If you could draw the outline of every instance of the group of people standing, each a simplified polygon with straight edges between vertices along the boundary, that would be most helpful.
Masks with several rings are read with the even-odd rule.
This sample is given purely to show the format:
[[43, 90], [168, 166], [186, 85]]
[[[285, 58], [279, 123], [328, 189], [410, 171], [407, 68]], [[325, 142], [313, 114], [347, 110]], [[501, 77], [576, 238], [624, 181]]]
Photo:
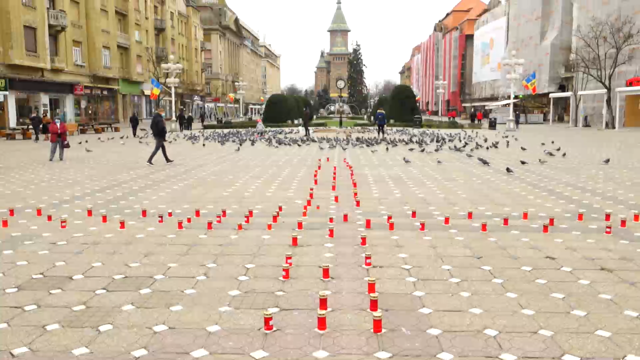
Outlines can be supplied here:
[[478, 111], [474, 108], [473, 107], [472, 111], [469, 116], [471, 123], [475, 123], [477, 121], [481, 124], [483, 119], [489, 119], [490, 115], [490, 110], [486, 109], [482, 111]]

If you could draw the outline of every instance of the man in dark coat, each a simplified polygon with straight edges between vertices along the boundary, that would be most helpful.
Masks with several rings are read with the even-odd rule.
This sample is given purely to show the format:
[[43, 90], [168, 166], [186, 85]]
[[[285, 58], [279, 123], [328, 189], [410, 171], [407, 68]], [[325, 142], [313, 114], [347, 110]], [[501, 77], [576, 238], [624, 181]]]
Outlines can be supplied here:
[[183, 132], [186, 121], [186, 118], [183, 112], [183, 110], [180, 110], [180, 112], [177, 118], [179, 124], [180, 132]]
[[129, 119], [133, 134], [134, 138], [135, 138], [137, 133], [137, 129], [139, 125], [139, 120], [135, 111], [130, 118], [131, 119]]
[[515, 123], [517, 130], [519, 127], [521, 117], [521, 115], [519, 111], [516, 111], [515, 114]]
[[31, 125], [32, 126], [34, 131], [35, 137], [34, 141], [37, 143], [39, 141], [39, 137], [40, 129], [42, 125], [42, 118], [38, 115], [37, 111], [34, 110], [32, 115], [30, 119]]
[[189, 113], [188, 117], [186, 119], [186, 129], [190, 131], [192, 130], [192, 125], [194, 121], [194, 119], [191, 113]]
[[311, 111], [308, 106], [304, 109], [303, 118], [303, 124], [305, 131], [305, 136], [310, 137], [309, 125], [312, 119], [312, 116]]
[[475, 123], [477, 117], [477, 113], [476, 113], [475, 109], [472, 109], [472, 112], [470, 114], [470, 120], [472, 124]]
[[154, 116], [153, 116], [150, 127], [155, 141], [155, 147], [152, 153], [147, 162], [147, 165], [151, 166], [155, 165], [151, 162], [159, 150], [161, 150], [167, 164], [173, 163], [173, 160], [169, 159], [166, 152], [166, 148], [164, 144], [167, 131], [164, 119], [164, 109], [159, 108]]
[[200, 113], [200, 119], [203, 130], [204, 129], [205, 119], [205, 111], [203, 108]]

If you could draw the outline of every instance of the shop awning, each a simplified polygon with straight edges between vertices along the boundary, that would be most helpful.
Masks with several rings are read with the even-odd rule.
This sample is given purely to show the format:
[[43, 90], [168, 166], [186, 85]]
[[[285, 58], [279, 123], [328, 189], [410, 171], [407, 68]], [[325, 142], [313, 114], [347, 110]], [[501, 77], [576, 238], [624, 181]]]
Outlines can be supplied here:
[[467, 103], [463, 103], [462, 105], [463, 107], [474, 106], [482, 106], [489, 105], [495, 103], [492, 101], [488, 102], [483, 102]]
[[123, 79], [119, 79], [119, 91], [121, 94], [132, 95], [140, 95], [141, 93], [141, 84], [143, 83], [138, 82], [134, 82]]

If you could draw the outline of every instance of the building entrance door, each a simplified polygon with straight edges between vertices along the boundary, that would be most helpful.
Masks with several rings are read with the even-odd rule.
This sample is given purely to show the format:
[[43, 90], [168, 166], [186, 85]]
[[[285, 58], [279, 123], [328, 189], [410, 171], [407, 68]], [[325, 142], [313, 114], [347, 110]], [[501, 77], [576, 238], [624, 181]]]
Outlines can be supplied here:
[[640, 95], [626, 95], [625, 114], [625, 118], [624, 127], [640, 127]]

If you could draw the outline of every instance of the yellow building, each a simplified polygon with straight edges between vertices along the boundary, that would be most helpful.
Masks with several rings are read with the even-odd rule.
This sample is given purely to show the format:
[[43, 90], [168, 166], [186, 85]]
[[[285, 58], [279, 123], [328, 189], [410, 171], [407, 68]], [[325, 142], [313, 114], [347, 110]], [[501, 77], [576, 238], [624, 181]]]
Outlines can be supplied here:
[[179, 105], [191, 110], [203, 91], [201, 48], [202, 31], [199, 13], [192, 0], [1, 0], [0, 5], [0, 84], [8, 84], [8, 89], [0, 87], [0, 128], [13, 127], [25, 123], [34, 110], [58, 115], [66, 122], [124, 122], [135, 111], [142, 118], [151, 116], [156, 106], [149, 98], [150, 90], [149, 79], [160, 74], [153, 69], [168, 59], [168, 47], [185, 69], [178, 89]]
[[400, 75], [400, 84], [402, 85], [406, 85], [411, 86], [411, 61], [409, 61], [403, 65], [403, 67], [399, 73]]
[[[198, 0], [198, 7], [201, 17], [201, 22], [204, 33], [204, 61], [203, 70], [205, 74], [205, 91], [207, 103], [220, 108], [225, 103], [229, 102], [228, 95], [233, 94], [237, 97], [239, 89], [243, 99], [243, 114], [256, 115], [269, 94], [280, 92], [280, 58], [268, 44], [261, 42], [258, 33], [251, 29], [248, 24], [244, 23], [234, 11], [230, 9], [224, 0]], [[238, 109], [234, 113], [239, 116]]]

